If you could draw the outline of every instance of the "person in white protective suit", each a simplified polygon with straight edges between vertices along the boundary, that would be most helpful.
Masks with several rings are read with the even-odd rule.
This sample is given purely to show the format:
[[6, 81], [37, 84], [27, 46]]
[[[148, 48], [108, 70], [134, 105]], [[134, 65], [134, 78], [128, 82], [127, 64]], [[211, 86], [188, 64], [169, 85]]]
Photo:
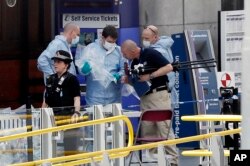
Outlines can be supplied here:
[[[71, 47], [72, 44], [77, 44], [79, 41], [80, 30], [79, 26], [73, 23], [69, 23], [64, 26], [63, 34], [55, 36], [55, 39], [51, 41], [47, 47], [40, 55], [37, 60], [37, 66], [39, 70], [43, 72], [44, 76], [44, 82], [46, 85], [46, 77], [52, 74], [55, 74], [56, 72], [54, 66], [54, 61], [50, 59], [55, 55], [58, 50], [63, 50], [69, 52], [72, 60], [73, 60], [73, 56], [72, 56], [70, 47]], [[76, 75], [76, 71], [75, 66], [73, 61], [72, 61], [70, 65], [69, 71], [71, 74]]]
[[85, 97], [87, 105], [95, 105], [100, 104], [105, 105], [113, 103], [121, 103], [121, 79], [124, 74], [124, 60], [120, 48], [116, 43], [118, 36], [117, 29], [113, 26], [107, 25], [103, 30], [101, 39], [97, 39], [92, 43], [85, 47], [80, 57], [76, 62], [76, 66], [78, 67], [78, 70], [81, 74], [86, 76], [86, 97]]

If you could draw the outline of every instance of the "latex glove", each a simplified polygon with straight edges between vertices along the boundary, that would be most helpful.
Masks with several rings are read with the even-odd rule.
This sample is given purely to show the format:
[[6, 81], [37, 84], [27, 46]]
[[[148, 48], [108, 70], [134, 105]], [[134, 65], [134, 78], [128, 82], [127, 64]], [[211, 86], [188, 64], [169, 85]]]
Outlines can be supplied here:
[[121, 75], [118, 73], [114, 73], [113, 75], [115, 83], [116, 83], [121, 79]]
[[89, 62], [87, 61], [86, 60], [83, 64], [82, 69], [81, 67], [81, 72], [85, 75], [87, 75], [91, 72], [92, 68]]
[[179, 62], [177, 60], [175, 63], [174, 61], [171, 65], [173, 66], [173, 72], [178, 72], [180, 67], [181, 67]]

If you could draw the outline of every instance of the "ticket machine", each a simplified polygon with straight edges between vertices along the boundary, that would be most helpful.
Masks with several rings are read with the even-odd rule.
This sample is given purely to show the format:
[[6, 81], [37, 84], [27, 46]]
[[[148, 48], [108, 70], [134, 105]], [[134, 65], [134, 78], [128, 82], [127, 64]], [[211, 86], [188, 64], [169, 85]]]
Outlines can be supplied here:
[[[210, 67], [212, 66], [205, 63], [201, 63], [198, 69], [193, 69], [181, 70], [178, 72], [176, 72], [176, 79], [175, 86], [177, 93], [179, 97], [179, 101], [174, 105], [174, 112], [173, 127], [176, 138], [179, 138], [201, 134], [200, 125], [196, 122], [186, 122], [181, 120], [181, 116], [186, 115], [209, 114], [220, 114], [220, 108], [218, 99], [218, 95], [217, 80], [216, 75], [217, 71], [216, 66]], [[215, 59], [213, 47], [211, 37], [209, 30], [186, 30], [184, 33], [174, 34], [172, 36], [174, 43], [172, 47], [172, 50], [175, 61], [183, 62], [198, 61], [204, 61], [208, 59]], [[177, 146], [184, 147], [199, 148], [199, 142], [191, 142], [189, 143], [181, 144]]]

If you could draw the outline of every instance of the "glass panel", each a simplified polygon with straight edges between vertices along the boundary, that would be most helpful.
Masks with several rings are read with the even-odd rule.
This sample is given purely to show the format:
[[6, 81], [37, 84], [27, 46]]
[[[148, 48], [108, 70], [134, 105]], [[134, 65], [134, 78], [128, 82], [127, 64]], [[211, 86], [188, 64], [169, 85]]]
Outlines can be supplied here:
[[[94, 125], [72, 129], [40, 135], [38, 135], [26, 138], [25, 137], [6, 141], [0, 142], [0, 159], [4, 165], [19, 163], [38, 160], [49, 157], [56, 157], [94, 151], [94, 146], [101, 148], [104, 144], [106, 149], [112, 149], [114, 140], [114, 122], [104, 124], [97, 129]], [[10, 108], [0, 110], [0, 137], [33, 131], [56, 126], [62, 126], [74, 123], [72, 118], [75, 108], [71, 107], [50, 108], [46, 109], [37, 108], [27, 109], [24, 106], [12, 111]], [[105, 118], [113, 116], [112, 109], [112, 105], [108, 106], [105, 106], [103, 111], [101, 110], [94, 116], [95, 107], [81, 107], [80, 109], [81, 115], [77, 122], [91, 121], [96, 118]], [[104, 129], [105, 131], [105, 144], [100, 142], [98, 137], [102, 135], [100, 131]], [[94, 130], [98, 131], [98, 135], [94, 137]]]

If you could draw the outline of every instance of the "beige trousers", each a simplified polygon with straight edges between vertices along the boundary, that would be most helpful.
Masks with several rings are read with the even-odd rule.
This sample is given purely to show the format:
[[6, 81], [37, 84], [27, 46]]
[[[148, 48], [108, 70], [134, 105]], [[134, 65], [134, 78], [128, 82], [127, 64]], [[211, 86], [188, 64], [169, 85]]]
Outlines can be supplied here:
[[[146, 95], [142, 97], [141, 98], [141, 102], [140, 107], [141, 105], [141, 110], [144, 111], [150, 109], [171, 109], [171, 94], [166, 90], [162, 90], [164, 91], [160, 91]], [[141, 134], [146, 137], [148, 136], [153, 137], [167, 137], [168, 131], [169, 133], [168, 138], [171, 139], [175, 139], [175, 136], [172, 127], [171, 127], [169, 132], [168, 128], [169, 130], [170, 121], [165, 121], [163, 122], [155, 122], [157, 123], [150, 122], [146, 122], [142, 123]], [[178, 154], [176, 145], [173, 145], [169, 146], [165, 146], [166, 148], [166, 154], [167, 154], [171, 155], [173, 159], [172, 160], [174, 164], [178, 164]], [[155, 153], [155, 150], [150, 151]]]

